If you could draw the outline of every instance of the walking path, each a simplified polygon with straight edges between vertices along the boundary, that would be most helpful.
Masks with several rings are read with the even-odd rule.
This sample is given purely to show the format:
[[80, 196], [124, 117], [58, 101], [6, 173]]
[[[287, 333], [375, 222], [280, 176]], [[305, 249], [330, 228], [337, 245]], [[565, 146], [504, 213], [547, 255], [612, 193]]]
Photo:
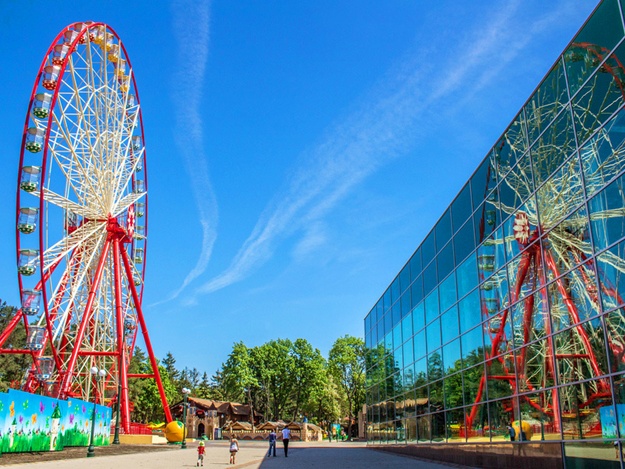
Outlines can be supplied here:
[[[289, 447], [289, 457], [285, 459], [282, 444], [278, 443], [277, 457], [266, 457], [268, 446], [267, 442], [240, 441], [240, 449], [235, 466], [229, 464], [228, 441], [206, 442], [205, 468], [218, 468], [274, 469], [283, 468], [321, 468], [325, 469], [336, 468], [346, 469], [379, 468], [407, 469], [417, 467], [421, 469], [446, 469], [459, 467], [415, 459], [366, 448], [364, 443], [310, 443], [292, 442]], [[46, 453], [42, 453], [39, 461], [26, 464], [11, 464], [9, 469], [85, 469], [109, 469], [140, 468], [163, 469], [196, 467], [197, 455], [196, 448], [198, 443], [190, 443], [185, 450], [177, 448], [165, 448], [161, 451], [156, 451], [110, 456], [98, 455], [92, 458], [69, 459], [53, 461], [45, 461]], [[10, 463], [9, 458], [0, 458], [0, 466]]]

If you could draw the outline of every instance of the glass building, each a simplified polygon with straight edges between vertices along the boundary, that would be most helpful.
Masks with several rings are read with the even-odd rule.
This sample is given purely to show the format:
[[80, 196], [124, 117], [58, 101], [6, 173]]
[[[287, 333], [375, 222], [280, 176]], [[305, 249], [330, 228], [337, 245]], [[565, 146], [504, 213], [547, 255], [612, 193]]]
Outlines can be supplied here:
[[501, 443], [558, 442], [564, 466], [585, 467], [583, 460], [591, 453], [611, 467], [623, 467], [620, 451], [625, 438], [625, 52], [623, 6], [618, 0], [602, 1], [427, 236], [365, 318], [365, 340], [367, 348], [367, 429], [369, 445], [429, 445], [435, 443]]

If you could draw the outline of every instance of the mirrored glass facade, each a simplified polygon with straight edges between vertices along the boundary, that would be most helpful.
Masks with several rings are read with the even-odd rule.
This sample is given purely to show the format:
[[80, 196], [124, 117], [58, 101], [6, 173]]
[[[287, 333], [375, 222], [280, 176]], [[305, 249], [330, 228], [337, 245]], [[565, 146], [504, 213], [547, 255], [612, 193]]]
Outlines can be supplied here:
[[598, 7], [543, 80], [435, 226], [365, 318], [365, 340], [367, 347], [367, 427], [369, 444], [452, 442], [562, 441], [564, 460], [590, 447], [609, 458], [610, 463], [622, 468], [619, 439], [625, 436], [625, 48], [622, 5], [616, 0], [605, 0]]

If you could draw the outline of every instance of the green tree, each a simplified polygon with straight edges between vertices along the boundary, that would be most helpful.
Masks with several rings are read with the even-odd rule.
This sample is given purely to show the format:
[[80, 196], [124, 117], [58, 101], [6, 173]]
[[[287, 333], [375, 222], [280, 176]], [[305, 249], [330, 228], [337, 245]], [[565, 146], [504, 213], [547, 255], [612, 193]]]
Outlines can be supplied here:
[[[20, 386], [27, 371], [32, 363], [32, 359], [29, 355], [15, 354], [4, 354], [0, 356], [0, 392], [5, 392], [12, 387]], [[26, 342], [26, 335], [24, 325], [21, 320], [2, 347], [7, 348], [24, 349]], [[17, 312], [17, 308], [7, 305], [5, 301], [0, 304], [0, 331], [3, 331]]]
[[312, 393], [320, 387], [328, 382], [324, 380], [326, 372], [325, 360], [318, 349], [313, 349], [312, 345], [306, 340], [299, 338], [292, 345], [291, 355], [293, 358], [293, 403], [292, 420], [296, 420], [300, 412], [311, 397]]
[[349, 418], [348, 431], [348, 435], [351, 435], [351, 424], [356, 412], [362, 405], [365, 399], [364, 387], [365, 383], [365, 347], [363, 339], [347, 335], [337, 339], [330, 350], [328, 359], [330, 372], [335, 379], [346, 401], [346, 410]]

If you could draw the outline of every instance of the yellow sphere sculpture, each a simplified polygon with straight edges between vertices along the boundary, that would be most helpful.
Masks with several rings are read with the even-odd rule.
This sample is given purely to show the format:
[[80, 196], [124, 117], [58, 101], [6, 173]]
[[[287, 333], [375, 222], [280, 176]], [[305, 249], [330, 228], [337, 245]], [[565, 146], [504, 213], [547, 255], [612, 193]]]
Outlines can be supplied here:
[[512, 427], [514, 428], [516, 436], [516, 441], [521, 441], [521, 430], [524, 432], [526, 441], [532, 440], [533, 432], [531, 425], [526, 421], [519, 422], [518, 420], [512, 423]]
[[184, 436], [185, 430], [182, 422], [178, 421], [172, 421], [167, 424], [164, 430], [165, 437], [169, 443], [175, 443], [182, 442]]

